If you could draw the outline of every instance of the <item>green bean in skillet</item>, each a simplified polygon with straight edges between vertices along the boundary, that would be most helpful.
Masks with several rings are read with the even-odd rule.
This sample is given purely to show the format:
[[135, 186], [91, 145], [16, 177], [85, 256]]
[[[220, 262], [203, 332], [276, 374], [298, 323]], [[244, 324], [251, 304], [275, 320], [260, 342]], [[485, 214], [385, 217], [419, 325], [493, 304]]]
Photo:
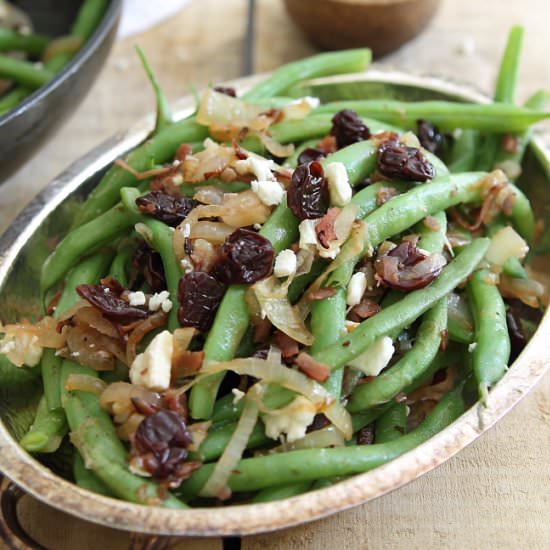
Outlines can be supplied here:
[[375, 421], [375, 442], [378, 444], [391, 442], [402, 437], [406, 430], [408, 411], [408, 406], [404, 403], [395, 403]]
[[0, 77], [5, 79], [12, 80], [28, 88], [35, 89], [40, 87], [47, 83], [55, 74], [46, 68], [40, 68], [29, 62], [23, 60], [19, 60], [9, 56], [0, 54]]
[[89, 491], [105, 496], [112, 497], [113, 493], [88, 469], [86, 467], [80, 453], [75, 451], [73, 462], [73, 476], [76, 484], [80, 487]]
[[58, 449], [67, 430], [65, 415], [63, 410], [59, 408], [53, 409], [49, 408], [45, 396], [43, 396], [38, 405], [35, 419], [29, 430], [21, 440], [20, 445], [26, 450], [31, 453], [52, 453]]
[[269, 502], [286, 499], [307, 492], [311, 486], [311, 481], [304, 482], [272, 487], [261, 490], [251, 501], [251, 503], [258, 503]]
[[2, 27], [0, 30], [0, 51], [23, 51], [34, 56], [40, 56], [44, 51], [50, 40], [48, 37], [38, 34], [33, 33], [25, 34], [12, 29]]

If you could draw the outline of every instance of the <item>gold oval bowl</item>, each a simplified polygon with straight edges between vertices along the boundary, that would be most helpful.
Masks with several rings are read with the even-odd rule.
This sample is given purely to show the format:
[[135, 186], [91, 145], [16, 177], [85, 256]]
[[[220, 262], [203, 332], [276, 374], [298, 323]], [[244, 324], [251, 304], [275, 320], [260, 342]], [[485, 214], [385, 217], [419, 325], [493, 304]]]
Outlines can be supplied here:
[[[18, 445], [13, 420], [15, 412], [5, 398], [0, 399], [0, 470], [24, 490], [45, 503], [86, 520], [112, 527], [151, 534], [212, 536], [243, 535], [285, 528], [324, 517], [366, 502], [398, 488], [440, 465], [479, 437], [515, 406], [543, 376], [550, 361], [550, 316], [546, 314], [531, 341], [491, 393], [487, 408], [476, 404], [452, 424], [422, 445], [381, 467], [326, 488], [277, 502], [206, 509], [173, 510], [138, 505], [97, 495], [68, 482], [28, 454]], [[153, 117], [149, 116], [125, 134], [115, 136], [76, 162], [51, 183], [27, 206], [0, 240], [0, 314], [3, 322], [38, 314], [38, 279], [40, 267], [48, 252], [47, 245], [67, 231], [77, 204], [83, 200], [112, 162], [142, 142], [152, 127]], [[461, 101], [488, 102], [488, 98], [473, 89], [436, 78], [416, 77], [401, 73], [370, 71], [363, 75], [351, 75], [312, 81], [304, 85], [304, 94], [317, 95], [323, 100], [370, 98], [392, 98], [409, 100], [446, 99]], [[550, 154], [541, 137], [534, 137], [523, 164], [522, 186], [532, 200], [538, 217], [550, 222], [550, 198], [548, 194]], [[193, 110], [193, 99], [185, 98], [177, 104], [179, 118], [187, 115]], [[252, 77], [233, 82], [241, 92], [251, 86], [259, 77]], [[540, 256], [535, 261], [546, 262], [548, 257]], [[25, 407], [25, 399], [19, 399], [19, 407]]]

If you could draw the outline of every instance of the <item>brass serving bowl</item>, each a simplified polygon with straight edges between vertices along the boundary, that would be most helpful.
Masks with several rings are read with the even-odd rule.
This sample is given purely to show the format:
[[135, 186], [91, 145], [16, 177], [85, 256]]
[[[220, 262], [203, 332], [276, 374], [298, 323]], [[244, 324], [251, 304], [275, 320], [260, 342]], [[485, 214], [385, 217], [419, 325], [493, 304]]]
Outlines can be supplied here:
[[[25, 491], [50, 505], [87, 520], [112, 527], [151, 534], [209, 536], [247, 534], [284, 528], [323, 517], [360, 504], [398, 488], [443, 463], [481, 435], [515, 406], [533, 387], [547, 370], [550, 354], [550, 316], [546, 314], [531, 341], [503, 378], [492, 391], [486, 409], [477, 403], [451, 425], [422, 445], [385, 465], [327, 488], [278, 502], [207, 509], [173, 510], [137, 505], [93, 494], [67, 481], [26, 453], [16, 442], [21, 429], [14, 421], [35, 400], [36, 386], [20, 383], [19, 396], [0, 391], [0, 470]], [[152, 128], [152, 117], [148, 117], [127, 133], [115, 136], [79, 160], [57, 178], [27, 206], [0, 240], [0, 319], [5, 322], [38, 314], [38, 280], [40, 267], [48, 252], [48, 244], [65, 232], [70, 224], [77, 204], [82, 201], [111, 163], [141, 142]], [[472, 89], [438, 79], [415, 77], [404, 74], [371, 71], [363, 75], [352, 75], [313, 81], [304, 87], [307, 94], [320, 96], [322, 100], [353, 99], [364, 97], [416, 100], [441, 98], [482, 102], [489, 101], [486, 97]], [[538, 217], [550, 222], [550, 197], [548, 193], [550, 153], [539, 137], [534, 137], [524, 163], [520, 184], [531, 198]], [[194, 100], [186, 98], [178, 104], [180, 117], [190, 114]], [[241, 91], [247, 89], [258, 77], [253, 77], [234, 82]], [[540, 256], [535, 261], [545, 261], [548, 257]]]

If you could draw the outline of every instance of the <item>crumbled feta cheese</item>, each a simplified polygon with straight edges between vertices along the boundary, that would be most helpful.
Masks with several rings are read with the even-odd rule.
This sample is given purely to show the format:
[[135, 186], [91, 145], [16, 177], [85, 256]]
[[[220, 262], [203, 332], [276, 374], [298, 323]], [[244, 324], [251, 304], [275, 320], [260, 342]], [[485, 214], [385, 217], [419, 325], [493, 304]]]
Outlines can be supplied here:
[[325, 175], [327, 179], [329, 189], [331, 205], [343, 207], [350, 202], [352, 197], [352, 191], [346, 169], [342, 162], [332, 162], [327, 165], [325, 169]]
[[250, 155], [247, 159], [236, 160], [232, 165], [239, 175], [243, 175], [249, 173], [253, 173], [258, 181], [275, 181], [275, 177], [272, 172], [272, 168], [276, 166], [273, 161], [259, 157]]
[[170, 387], [171, 371], [171, 362], [173, 350], [173, 336], [169, 331], [165, 330], [154, 337], [143, 353], [136, 356], [130, 368], [130, 379], [133, 384], [139, 385], [151, 390], [162, 391], [166, 390]]
[[359, 271], [352, 276], [348, 285], [347, 290], [346, 301], [348, 305], [353, 307], [361, 302], [362, 297], [366, 290], [367, 285], [367, 281], [366, 276], [363, 272]]
[[253, 226], [253, 228], [257, 231], [261, 230], [262, 226], [263, 225], [259, 223], [255, 223]]
[[477, 343], [475, 342], [468, 344], [468, 352], [471, 353], [474, 351], [477, 345]]
[[169, 299], [170, 293], [165, 290], [154, 294], [150, 297], [148, 306], [149, 310], [154, 312], [160, 309], [166, 312], [171, 311], [172, 303]]
[[236, 405], [245, 395], [245, 393], [237, 388], [233, 388], [232, 391], [232, 392], [234, 396], [233, 401], [233, 405]]
[[305, 102], [313, 109], [315, 109], [320, 106], [320, 100], [318, 97], [308, 96], [304, 96], [304, 97], [300, 99]]
[[385, 335], [384, 337], [378, 338], [367, 350], [352, 361], [348, 363], [348, 365], [358, 369], [368, 376], [377, 376], [389, 363], [394, 353], [394, 346], [391, 338]]
[[304, 119], [313, 109], [317, 108], [320, 104], [319, 98], [308, 96], [306, 96], [292, 101], [283, 106], [282, 109], [285, 120], [298, 119]]
[[285, 195], [285, 190], [277, 181], [267, 180], [261, 180], [259, 181], [255, 180], [251, 182], [251, 189], [259, 198], [263, 203], [269, 206], [280, 204]]
[[304, 219], [299, 225], [299, 233], [300, 237], [299, 242], [299, 248], [306, 249], [310, 245], [317, 246], [318, 242], [316, 233], [315, 229], [318, 222], [318, 220], [308, 219]]
[[138, 306], [145, 305], [146, 301], [146, 297], [143, 291], [137, 291], [135, 292], [129, 292], [128, 295], [129, 305], [132, 306]]
[[288, 442], [293, 442], [305, 436], [307, 427], [312, 423], [317, 410], [315, 405], [303, 396], [297, 396], [291, 403], [284, 407], [263, 415], [263, 421], [265, 425], [265, 432], [268, 437], [272, 439], [278, 439], [282, 434], [286, 434], [286, 438]]
[[273, 272], [276, 277], [287, 277], [292, 275], [296, 272], [297, 266], [297, 258], [295, 253], [290, 249], [285, 249], [280, 252], [277, 256], [275, 260], [274, 268]]

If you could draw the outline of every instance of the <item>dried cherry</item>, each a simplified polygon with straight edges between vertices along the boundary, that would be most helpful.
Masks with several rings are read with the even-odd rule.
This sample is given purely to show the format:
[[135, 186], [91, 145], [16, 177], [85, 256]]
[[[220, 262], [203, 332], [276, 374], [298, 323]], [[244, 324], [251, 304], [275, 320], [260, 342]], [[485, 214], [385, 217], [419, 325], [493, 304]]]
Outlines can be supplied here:
[[160, 254], [144, 243], [136, 250], [133, 259], [133, 265], [143, 276], [148, 285], [153, 291], [157, 293], [167, 289], [163, 263]]
[[390, 142], [385, 142], [378, 148], [377, 164], [379, 172], [386, 177], [410, 181], [424, 182], [434, 177], [435, 173], [433, 165], [429, 162], [418, 148], [400, 145]]
[[432, 153], [436, 153], [444, 144], [445, 138], [439, 131], [438, 127], [431, 123], [420, 118], [417, 122], [417, 135], [421, 144], [424, 148]]
[[217, 310], [225, 292], [225, 286], [212, 276], [204, 272], [196, 271], [187, 274], [180, 279], [178, 290], [178, 298], [180, 305], [178, 312], [178, 319], [181, 326], [188, 327], [194, 327], [201, 331], [207, 331], [212, 324]]
[[150, 215], [170, 226], [174, 227], [180, 224], [197, 204], [192, 198], [181, 196], [177, 196], [159, 191], [154, 191], [137, 198], [136, 203], [140, 211], [145, 214]]
[[329, 193], [327, 180], [324, 176], [324, 171], [322, 166], [318, 161], [313, 161], [309, 163], [300, 165], [294, 170], [291, 183], [287, 190], [287, 199], [288, 207], [299, 220], [320, 218], [327, 212], [329, 204]]
[[371, 135], [369, 128], [363, 122], [355, 111], [348, 109], [344, 109], [335, 114], [332, 119], [332, 127], [330, 134], [336, 138], [338, 148], [342, 148], [357, 142], [369, 139]]
[[309, 147], [303, 150], [298, 157], [297, 161], [297, 165], [306, 164], [310, 162], [319, 160], [326, 157], [326, 153], [322, 149]]
[[239, 228], [229, 235], [220, 249], [220, 255], [213, 269], [213, 275], [220, 281], [227, 284], [251, 284], [271, 274], [274, 257], [274, 250], [269, 240], [257, 233], [246, 229]]

